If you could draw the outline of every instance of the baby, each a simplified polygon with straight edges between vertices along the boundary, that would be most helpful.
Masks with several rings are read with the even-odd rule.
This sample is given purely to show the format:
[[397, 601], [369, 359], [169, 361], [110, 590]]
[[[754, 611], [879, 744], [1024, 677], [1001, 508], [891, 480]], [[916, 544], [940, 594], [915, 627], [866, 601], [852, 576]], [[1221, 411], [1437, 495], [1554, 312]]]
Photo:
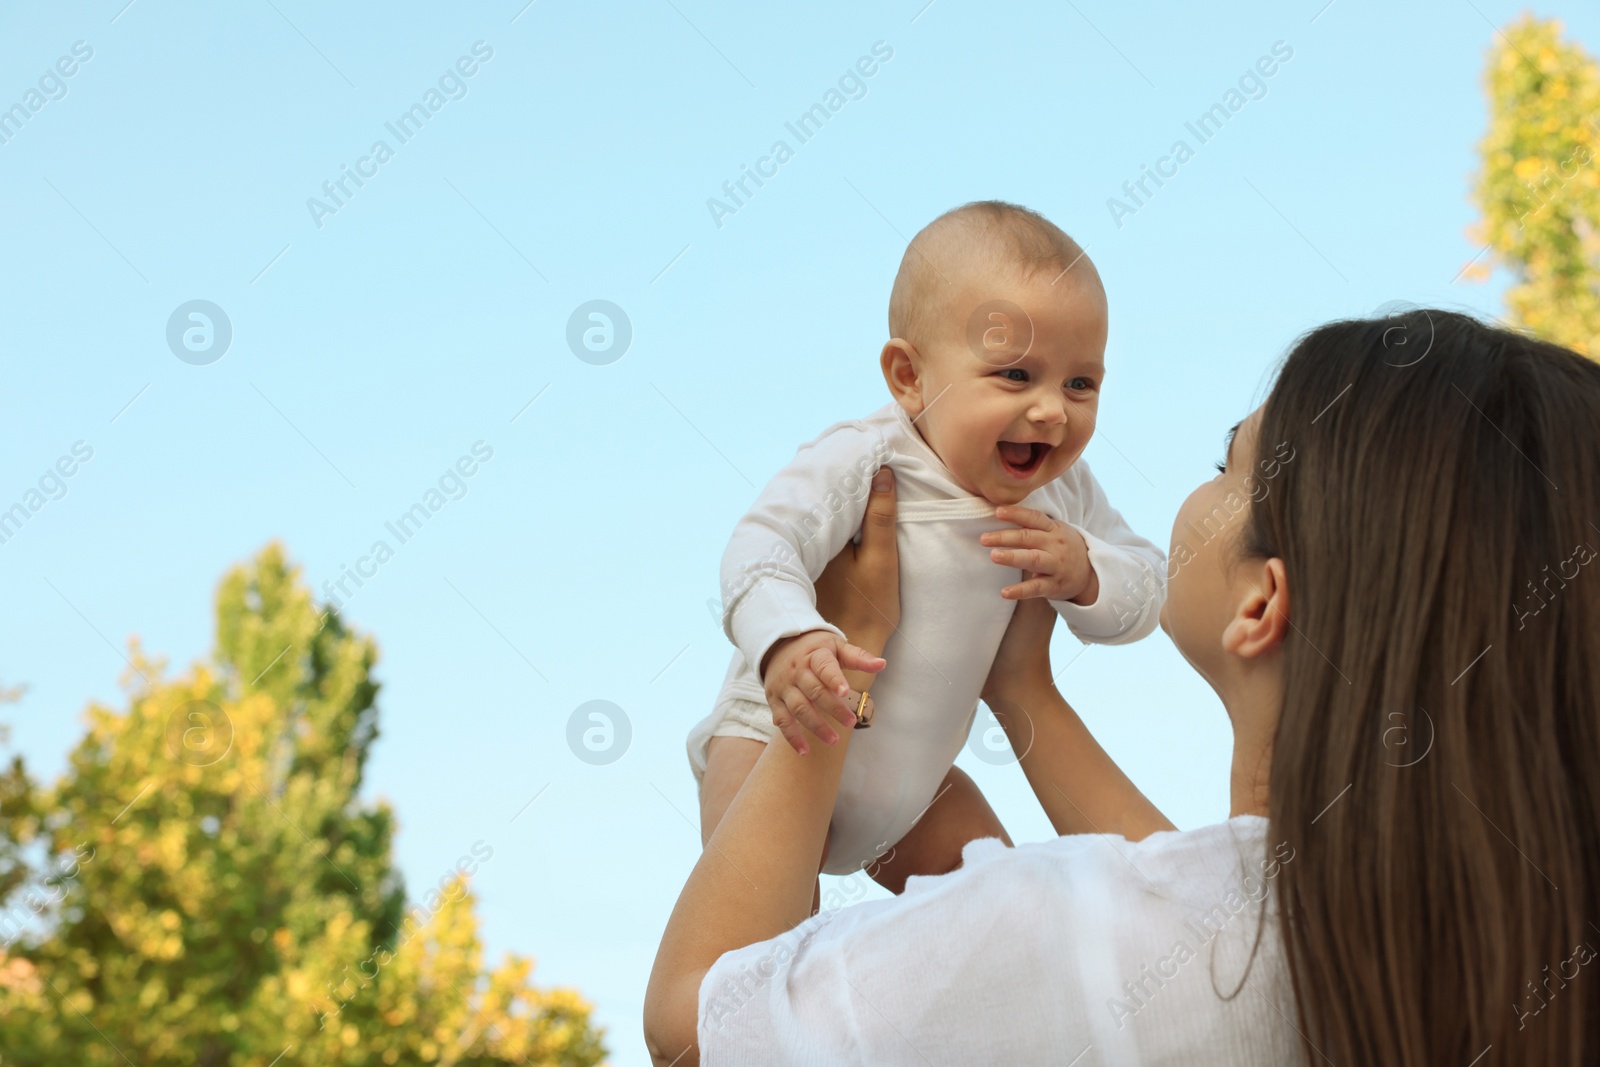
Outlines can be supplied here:
[[[942, 792], [973, 723], [981, 690], [1018, 598], [1045, 597], [1081, 640], [1111, 645], [1135, 641], [1154, 630], [1165, 593], [1165, 555], [1123, 522], [1080, 457], [1093, 432], [1105, 370], [1107, 300], [1096, 270], [1073, 239], [1035, 212], [1002, 201], [969, 202], [939, 217], [917, 234], [905, 252], [892, 291], [881, 368], [893, 400], [869, 416], [830, 425], [769, 482], [732, 534], [721, 564], [724, 631], [737, 648], [712, 712], [691, 730], [686, 746], [701, 794], [703, 839], [707, 839], [766, 743], [780, 734], [801, 753], [808, 751], [802, 727], [829, 743], [854, 723], [855, 692], [845, 699], [839, 662], [848, 636], [817, 614], [813, 582], [847, 542], [858, 539], [871, 476], [882, 465], [894, 469], [902, 617], [870, 687], [875, 715], [850, 741], [820, 871], [840, 875], [873, 865], [891, 848], [898, 869], [893, 881], [868, 873], [898, 892], [906, 875], [955, 870], [968, 838], [1005, 835], [975, 786]], [[918, 829], [912, 856], [901, 845], [914, 824]]]

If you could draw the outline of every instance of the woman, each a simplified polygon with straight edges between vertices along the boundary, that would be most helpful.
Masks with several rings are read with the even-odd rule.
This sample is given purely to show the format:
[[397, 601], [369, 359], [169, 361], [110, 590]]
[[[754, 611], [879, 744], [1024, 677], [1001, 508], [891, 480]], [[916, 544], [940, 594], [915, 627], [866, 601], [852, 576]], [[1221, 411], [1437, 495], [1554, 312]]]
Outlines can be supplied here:
[[[959, 871], [910, 881], [903, 895], [808, 917], [814, 871], [850, 734], [805, 756], [769, 745], [696, 865], [670, 918], [646, 995], [645, 1034], [656, 1063], [981, 1063], [1581, 1064], [1600, 1056], [1600, 971], [1600, 936], [1600, 567], [1590, 567], [1600, 547], [1600, 367], [1568, 351], [1449, 312], [1422, 309], [1396, 318], [1328, 323], [1299, 340], [1265, 404], [1235, 427], [1219, 476], [1191, 493], [1175, 521], [1162, 628], [1219, 695], [1234, 728], [1229, 821], [1178, 833], [1106, 757], [1050, 683], [1048, 604], [1020, 603], [983, 695], [1007, 729], [1031, 785], [1062, 838], [1010, 849], [990, 839], [969, 844]], [[848, 682], [867, 687], [898, 607], [892, 493], [874, 492], [859, 549], [846, 548], [818, 581], [818, 604], [861, 648]]]

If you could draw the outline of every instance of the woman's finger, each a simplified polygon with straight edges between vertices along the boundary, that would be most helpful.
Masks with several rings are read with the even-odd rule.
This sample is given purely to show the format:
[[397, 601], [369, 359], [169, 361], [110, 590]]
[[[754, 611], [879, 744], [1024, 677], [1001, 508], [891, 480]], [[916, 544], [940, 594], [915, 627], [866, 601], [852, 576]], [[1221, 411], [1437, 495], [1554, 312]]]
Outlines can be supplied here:
[[897, 566], [896, 541], [894, 536], [896, 521], [896, 504], [892, 468], [880, 467], [873, 479], [862, 529], [862, 537], [857, 556], [879, 556]]
[[857, 592], [865, 596], [872, 610], [892, 627], [898, 626], [900, 615], [899, 565], [896, 529], [897, 510], [893, 469], [882, 466], [874, 476], [862, 527], [861, 542], [855, 554]]

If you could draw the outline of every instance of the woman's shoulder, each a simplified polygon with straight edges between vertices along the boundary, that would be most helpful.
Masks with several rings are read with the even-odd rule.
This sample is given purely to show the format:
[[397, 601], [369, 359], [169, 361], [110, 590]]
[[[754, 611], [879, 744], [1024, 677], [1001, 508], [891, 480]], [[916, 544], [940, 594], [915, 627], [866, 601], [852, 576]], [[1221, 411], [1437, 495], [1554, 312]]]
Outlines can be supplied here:
[[1135, 905], [1168, 901], [1177, 906], [1204, 904], [1233, 884], [1250, 893], [1259, 882], [1270, 882], [1293, 853], [1291, 848], [1269, 849], [1266, 841], [1267, 819], [1246, 813], [1212, 825], [1186, 830], [1159, 831], [1135, 842], [1114, 834], [1076, 834], [1007, 848], [998, 838], [977, 839], [964, 846], [962, 868], [942, 876], [914, 876], [907, 881], [904, 898], [926, 893], [967, 894], [975, 884], [980, 892], [1014, 898], [1023, 906], [1031, 895], [1053, 900], [1085, 883], [1104, 890], [1104, 899]]
[[1240, 815], [1219, 823], [1189, 830], [1160, 831], [1135, 842], [1115, 834], [1074, 834], [1010, 847], [997, 838], [974, 839], [963, 848], [961, 868], [945, 874], [910, 876], [901, 895], [818, 912], [795, 928], [796, 933], [842, 921], [845, 926], [911, 921], [919, 914], [938, 912], [977, 901], [1003, 900], [1014, 915], [1038, 917], [1033, 905], [1046, 907], [1068, 896], [1078, 902], [1102, 900], [1122, 908], [1152, 907], [1164, 901], [1183, 908], [1206, 904], [1233, 885], [1252, 893], [1260, 882], [1270, 882], [1292, 856], [1292, 848], [1266, 848], [1267, 819], [1254, 815]]
[[[1261, 903], [1282, 862], [1266, 844], [1266, 819], [1243, 815], [1218, 824], [1130, 841], [1115, 835], [1075, 835], [1011, 848], [992, 838], [968, 843], [961, 868], [946, 875], [911, 877], [902, 895], [818, 913], [778, 939], [724, 955], [701, 990], [706, 1039], [730, 1018], [751, 1042], [803, 1033], [844, 1039], [840, 1023], [859, 1047], [894, 1049], [907, 1039], [920, 1048], [1001, 1047], [1011, 1058], [1031, 1061], [1047, 1050], [1074, 1052], [1087, 1041], [1115, 1056], [1106, 1062], [1156, 1062], [1166, 1053], [1224, 1044], [1231, 1054], [1215, 1062], [1263, 1063], [1292, 1061], [1292, 1031], [1278, 1032], [1293, 1009], [1283, 998], [1272, 937], [1255, 944]], [[1247, 976], [1261, 997], [1227, 997]], [[873, 1011], [858, 1011], [861, 997], [869, 998]]]
[[[1268, 820], [1255, 814], [1244, 814], [1213, 824], [1189, 830], [1158, 831], [1136, 841], [1115, 834], [1093, 833], [1074, 834], [1008, 847], [997, 838], [981, 838], [968, 842], [963, 851], [963, 866], [952, 874], [981, 871], [986, 875], [1005, 877], [1026, 870], [1048, 871], [1066, 867], [1103, 865], [1107, 858], [1137, 859], [1175, 877], [1217, 865], [1212, 861], [1230, 854], [1260, 850], [1264, 845]], [[925, 888], [942, 876], [913, 876], [907, 885]]]

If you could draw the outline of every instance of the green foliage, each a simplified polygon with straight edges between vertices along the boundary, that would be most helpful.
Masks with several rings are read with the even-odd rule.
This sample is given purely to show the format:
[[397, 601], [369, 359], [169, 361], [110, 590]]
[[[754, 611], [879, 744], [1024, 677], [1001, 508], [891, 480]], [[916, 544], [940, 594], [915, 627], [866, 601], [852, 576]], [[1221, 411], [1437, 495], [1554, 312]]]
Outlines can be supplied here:
[[[0, 957], [0, 1051], [5, 1065], [250, 1065], [357, 1065], [408, 1064], [593, 1066], [606, 1054], [585, 1002], [575, 991], [531, 986], [532, 960], [511, 955], [493, 972], [484, 970], [472, 895], [463, 876], [454, 875], [410, 912], [391, 858], [392, 810], [358, 798], [367, 752], [378, 733], [373, 639], [348, 631], [336, 612], [320, 613], [275, 543], [223, 578], [216, 602], [217, 645], [210, 662], [173, 681], [132, 642], [126, 712], [94, 704], [67, 772], [48, 790], [32, 782], [19, 758], [0, 777], [0, 938], [19, 938]], [[493, 850], [480, 841], [470, 850], [480, 860]]]
[[1483, 216], [1475, 237], [1492, 248], [1493, 259], [1510, 270], [1516, 279], [1506, 298], [1513, 319], [1539, 335], [1600, 359], [1600, 65], [1582, 49], [1561, 39], [1562, 24], [1526, 16], [1507, 28], [1490, 55], [1486, 77], [1490, 109], [1490, 128], [1480, 146], [1482, 165], [1475, 191]]

